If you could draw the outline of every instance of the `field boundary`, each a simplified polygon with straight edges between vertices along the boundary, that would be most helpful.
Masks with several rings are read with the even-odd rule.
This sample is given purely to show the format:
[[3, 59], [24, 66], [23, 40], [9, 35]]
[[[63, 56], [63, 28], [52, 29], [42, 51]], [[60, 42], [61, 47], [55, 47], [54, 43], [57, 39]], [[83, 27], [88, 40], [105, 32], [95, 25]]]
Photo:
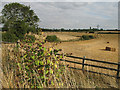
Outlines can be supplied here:
[[[91, 59], [87, 58], [84, 57], [86, 56], [82, 57], [70, 56], [68, 56], [66, 57], [77, 59], [82, 59], [82, 64], [81, 62], [71, 61], [63, 59], [60, 59], [60, 61], [63, 61], [76, 64], [82, 65], [82, 66], [81, 70], [80, 68], [70, 67], [69, 68], [80, 70], [89, 72], [93, 73], [102, 74], [100, 75], [105, 75], [117, 78], [118, 79], [120, 79], [120, 75], [119, 77], [120, 73], [120, 62], [117, 63], [104, 61]], [[85, 65], [86, 66], [92, 67], [105, 69], [109, 70], [116, 71], [116, 75], [115, 76], [103, 73], [96, 72], [87, 70], [84, 69]], [[101, 66], [89, 64], [85, 64], [85, 61], [89, 61], [101, 63], [107, 63], [105, 64], [116, 65], [117, 67], [117, 69], [113, 68], [105, 67], [106, 66]], [[11, 42], [0, 42], [1, 45], [1, 43], [8, 44], [13, 43]], [[61, 54], [56, 54], [59, 55]], [[18, 42], [17, 43], [18, 45]]]
[[[60, 59], [60, 61], [68, 62], [71, 63], [83, 65], [82, 66], [81, 70], [80, 68], [70, 67], [69, 68], [80, 70], [89, 72], [94, 73], [95, 73], [108, 76], [118, 78], [116, 79], [120, 79], [119, 74], [120, 76], [120, 62], [117, 63], [104, 61], [97, 60], [85, 58], [85, 56], [83, 57], [70, 56], [66, 56], [68, 57], [76, 59], [82, 59], [82, 63], [74, 61], [64, 60], [66, 59]], [[84, 69], [85, 66], [88, 66], [98, 68], [106, 69], [114, 71], [116, 71], [116, 76], [111, 75], [103, 73], [96, 72], [87, 70]], [[113, 68], [105, 67], [106, 66], [101, 66], [89, 64], [85, 64], [85, 60], [94, 62], [103, 63], [114, 65], [117, 65], [117, 69]], [[56, 55], [61, 55], [59, 54], [58, 54]]]

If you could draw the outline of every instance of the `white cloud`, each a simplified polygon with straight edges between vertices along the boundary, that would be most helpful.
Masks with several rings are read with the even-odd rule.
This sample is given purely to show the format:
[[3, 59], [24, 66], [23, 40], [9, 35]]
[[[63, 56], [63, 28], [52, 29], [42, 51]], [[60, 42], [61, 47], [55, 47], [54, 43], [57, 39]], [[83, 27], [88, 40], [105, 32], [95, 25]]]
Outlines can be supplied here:
[[0, 0], [3, 2], [118, 2], [120, 0]]
[[[83, 5], [80, 3], [76, 3], [79, 5], [77, 6], [73, 6], [76, 4], [74, 3], [43, 3], [38, 4], [38, 5], [41, 9], [37, 9], [37, 11], [36, 11], [39, 15], [42, 21], [40, 24], [40, 26], [45, 27], [43, 26], [50, 28], [56, 28], [54, 27], [61, 28], [61, 27], [68, 28], [89, 28], [90, 26], [94, 27], [98, 24], [100, 24], [101, 27], [106, 28], [117, 28], [117, 11], [117, 7], [113, 7], [113, 5], [116, 3], [95, 3]], [[38, 8], [37, 5], [35, 6]], [[108, 7], [105, 6], [107, 5]], [[105, 26], [107, 25], [108, 27]], [[34, 8], [35, 10], [35, 7]]]
[[117, 28], [118, 18], [118, 9], [115, 5], [118, 3], [106, 2], [107, 3], [86, 2], [36, 2], [38, 3], [32, 2], [24, 2], [21, 4], [30, 5], [31, 7], [39, 17], [41, 21], [39, 24], [40, 24], [40, 27], [51, 28], [84, 28], [95, 27], [99, 24], [101, 28]]

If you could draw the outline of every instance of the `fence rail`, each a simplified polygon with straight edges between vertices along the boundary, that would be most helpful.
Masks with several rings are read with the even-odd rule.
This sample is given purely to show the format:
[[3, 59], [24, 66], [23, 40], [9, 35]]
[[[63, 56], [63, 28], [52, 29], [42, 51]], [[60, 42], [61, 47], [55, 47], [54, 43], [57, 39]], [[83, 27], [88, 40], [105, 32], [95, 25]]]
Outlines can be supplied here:
[[[61, 59], [59, 60], [63, 61], [76, 64], [81, 64], [82, 65], [82, 69], [73, 67], [71, 67], [69, 68], [81, 70], [85, 71], [99, 74], [104, 75], [115, 77], [118, 79], [120, 78], [119, 76], [120, 72], [120, 62], [117, 63], [104, 61], [97, 60], [85, 58], [85, 56], [83, 57], [69, 56], [66, 57], [77, 59], [82, 59], [82, 63], [78, 62], [72, 61]], [[110, 75], [103, 73], [96, 72], [92, 71], [85, 70], [84, 67], [87, 66], [99, 68], [105, 69], [109, 70], [116, 71], [116, 76]], [[117, 69], [113, 68], [112, 68], [101, 66], [89, 64], [85, 64], [85, 61], [90, 61], [95, 62], [109, 64], [118, 66], [117, 67]], [[12, 42], [10, 42], [0, 42], [1, 43], [7, 43], [5, 44], [10, 43]], [[56, 54], [59, 55], [61, 54]]]
[[[76, 59], [82, 59], [82, 64], [81, 62], [71, 61], [63, 59], [59, 59], [62, 61], [63, 61], [76, 64], [81, 64], [82, 65], [82, 69], [73, 67], [69, 67], [69, 68], [81, 70], [94, 73], [105, 75], [115, 77], [118, 79], [120, 78], [119, 76], [120, 72], [119, 74], [120, 70], [120, 62], [116, 63], [112, 62], [102, 61], [98, 60], [90, 59], [83, 57], [84, 58], [80, 57], [72, 56], [66, 56], [68, 57]], [[99, 68], [105, 69], [109, 70], [116, 71], [116, 76], [110, 75], [103, 73], [96, 72], [92, 71], [85, 70], [84, 67], [87, 66]], [[118, 66], [117, 67], [117, 69], [113, 68], [105, 67], [106, 66], [101, 66], [89, 64], [85, 64], [85, 60], [90, 61], [96, 62], [109, 64], [114, 65]], [[56, 54], [59, 55], [61, 54]]]

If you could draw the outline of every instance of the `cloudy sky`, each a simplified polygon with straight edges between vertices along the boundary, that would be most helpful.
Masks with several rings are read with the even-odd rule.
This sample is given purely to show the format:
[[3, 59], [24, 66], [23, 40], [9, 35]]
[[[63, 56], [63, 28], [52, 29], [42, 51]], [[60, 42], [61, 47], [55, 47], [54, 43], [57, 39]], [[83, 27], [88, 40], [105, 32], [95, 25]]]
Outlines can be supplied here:
[[[96, 28], [97, 25], [100, 25], [100, 28], [109, 29], [114, 29], [118, 28], [118, 2], [20, 2], [21, 4], [30, 5], [31, 7], [31, 9], [33, 9], [40, 19], [39, 26], [43, 28], [64, 28], [68, 29], [79, 28], [90, 28], [88, 27]], [[0, 10], [2, 10], [3, 6], [7, 3], [3, 2], [0, 5]]]

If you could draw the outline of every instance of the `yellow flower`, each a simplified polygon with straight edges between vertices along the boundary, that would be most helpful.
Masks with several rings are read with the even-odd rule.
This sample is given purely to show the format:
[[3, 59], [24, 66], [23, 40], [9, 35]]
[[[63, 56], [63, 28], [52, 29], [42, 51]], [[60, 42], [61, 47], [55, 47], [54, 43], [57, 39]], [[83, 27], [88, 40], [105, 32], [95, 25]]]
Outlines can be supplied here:
[[52, 48], [49, 48], [49, 51], [52, 51]]
[[57, 65], [55, 63], [55, 68], [57, 68]]

